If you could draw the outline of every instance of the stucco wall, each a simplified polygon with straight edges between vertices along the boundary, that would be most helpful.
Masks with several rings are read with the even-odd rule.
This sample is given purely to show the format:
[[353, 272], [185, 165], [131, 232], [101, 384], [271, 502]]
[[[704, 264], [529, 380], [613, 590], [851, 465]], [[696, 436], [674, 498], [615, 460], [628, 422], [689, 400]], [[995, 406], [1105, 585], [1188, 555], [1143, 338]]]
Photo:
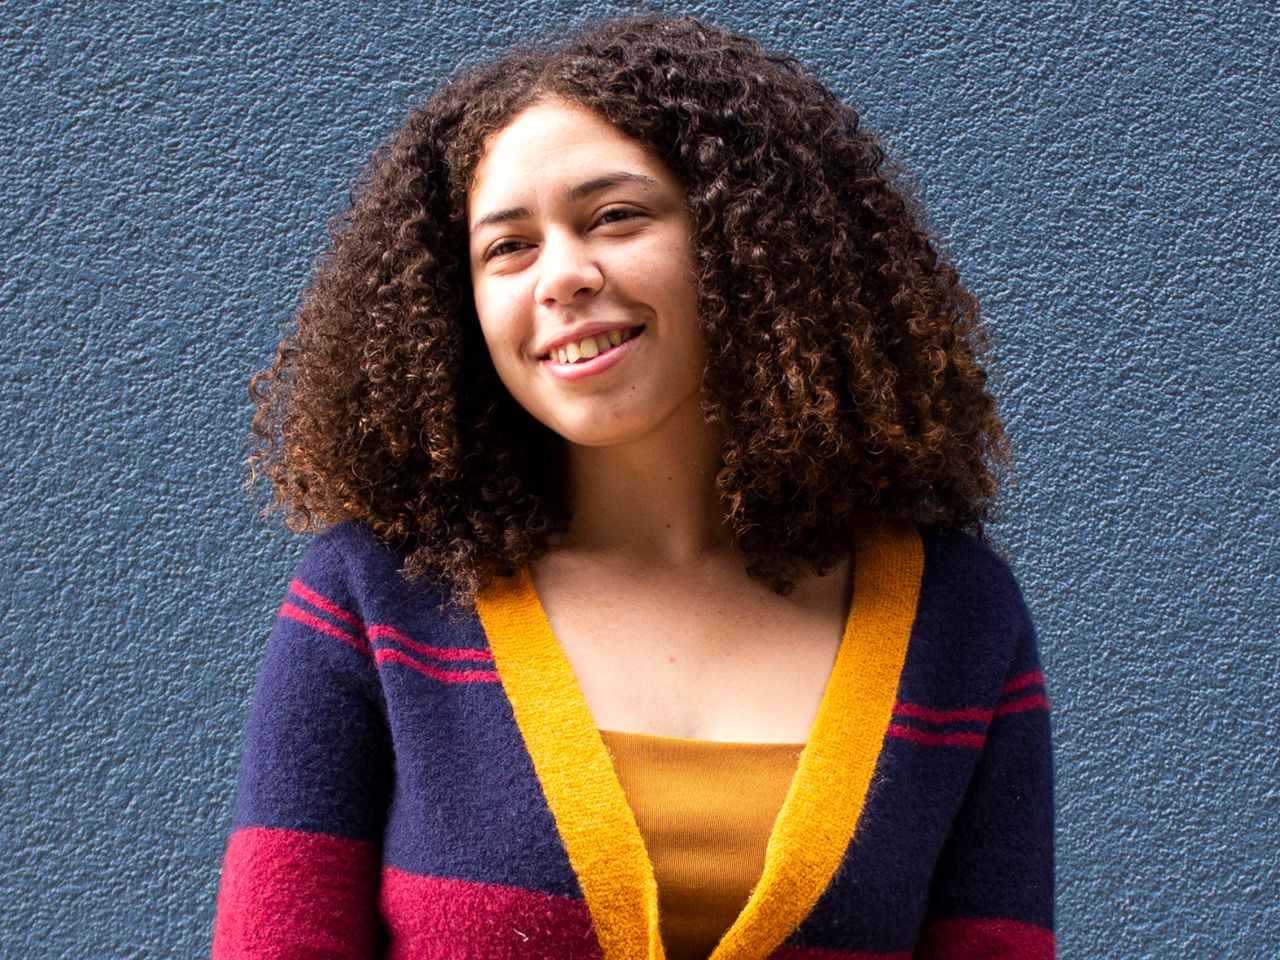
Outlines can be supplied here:
[[[1280, 957], [1276, 837], [1280, 836], [1277, 545], [1280, 534], [1275, 420], [1280, 378], [1280, 131], [1280, 20], [1272, 3], [849, 3], [744, 0], [684, 8], [793, 52], [853, 103], [914, 175], [931, 218], [993, 329], [998, 389], [1020, 458], [994, 538], [1019, 575], [1039, 628], [1053, 701], [1058, 779], [1059, 931], [1062, 957]], [[259, 517], [239, 488], [247, 422], [246, 378], [268, 359], [332, 214], [369, 151], [444, 73], [572, 18], [576, 3], [336, 3], [7, 4], [0, 16], [0, 194], [3, 198], [0, 559], [4, 778], [0, 957], [172, 958], [205, 954], [250, 684], [301, 540]]]

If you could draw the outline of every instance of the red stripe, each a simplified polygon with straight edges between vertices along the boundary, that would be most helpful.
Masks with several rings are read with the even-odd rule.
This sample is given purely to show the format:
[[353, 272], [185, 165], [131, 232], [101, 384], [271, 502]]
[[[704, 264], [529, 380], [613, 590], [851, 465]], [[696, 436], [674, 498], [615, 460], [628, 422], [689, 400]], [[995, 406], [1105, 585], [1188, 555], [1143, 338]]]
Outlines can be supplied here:
[[1009, 680], [1001, 687], [1000, 694], [1003, 696], [1030, 685], [1044, 683], [1043, 671], [1031, 671]]
[[493, 663], [493, 656], [490, 651], [464, 648], [448, 648], [429, 645], [416, 641], [390, 625], [380, 624], [371, 624], [368, 629], [368, 636], [373, 640], [386, 639], [433, 658], [444, 660], [466, 660]]
[[421, 663], [401, 651], [391, 648], [380, 648], [373, 652], [376, 663], [389, 662], [404, 665], [435, 679], [447, 682], [495, 682], [499, 680], [499, 674], [493, 670], [448, 670]]
[[1037, 709], [1050, 710], [1050, 704], [1045, 695], [1031, 695], [998, 706], [995, 712], [998, 716]]
[[971, 708], [944, 710], [936, 709], [909, 702], [900, 702], [894, 707], [894, 712], [903, 716], [916, 718], [933, 723], [968, 722], [988, 723], [994, 712], [980, 708]]
[[1001, 960], [1053, 960], [1055, 953], [1055, 939], [1052, 931], [1039, 926], [1007, 919], [989, 918], [985, 919], [958, 919], [929, 921], [924, 927], [915, 955], [918, 960], [989, 960], [997, 957]]
[[504, 885], [418, 875], [390, 867], [383, 867], [379, 902], [389, 935], [388, 960], [455, 960], [460, 957], [517, 958], [524, 960], [601, 960], [602, 955], [586, 903], [580, 899]]
[[378, 850], [373, 844], [335, 836], [253, 826], [233, 832], [224, 859], [212, 948], [212, 960], [255, 960], [266, 957], [321, 957], [343, 960], [373, 957], [377, 946]]
[[369, 644], [363, 637], [355, 636], [335, 625], [330, 623], [299, 607], [286, 601], [281, 607], [280, 616], [286, 617], [343, 640], [359, 652], [366, 655], [370, 654]]
[[956, 733], [933, 733], [898, 724], [890, 724], [887, 731], [889, 735], [930, 746], [959, 746], [976, 748], [980, 749], [985, 740], [984, 734], [962, 732]]
[[304, 600], [324, 612], [356, 628], [358, 632], [363, 631], [363, 625], [360, 619], [318, 593], [296, 578], [290, 582], [289, 590], [295, 593]]

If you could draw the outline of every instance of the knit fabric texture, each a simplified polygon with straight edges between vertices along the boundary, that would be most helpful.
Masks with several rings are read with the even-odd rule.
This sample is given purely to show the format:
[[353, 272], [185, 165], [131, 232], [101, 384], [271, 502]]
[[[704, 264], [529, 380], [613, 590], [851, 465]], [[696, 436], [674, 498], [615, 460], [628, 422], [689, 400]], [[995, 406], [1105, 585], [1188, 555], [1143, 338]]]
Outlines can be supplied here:
[[740, 913], [762, 872], [768, 840], [794, 775], [804, 744], [707, 741], [601, 729], [602, 736], [641, 833], [657, 881], [661, 934], [667, 960], [705, 960]]
[[[215, 920], [213, 958], [528, 958], [532, 960], [664, 960], [654, 867], [603, 742], [525, 571], [485, 586], [472, 616], [441, 614], [442, 592], [404, 581], [398, 556], [363, 526], [347, 522], [316, 536], [298, 566], [267, 647], [250, 714], [240, 784]], [[1053, 816], [1049, 708], [1033, 628], [1014, 578], [995, 552], [963, 533], [882, 521], [868, 524], [855, 541], [853, 600], [835, 666], [766, 848], [764, 869], [746, 904], [710, 955], [711, 960], [1045, 960], [1053, 957]]]

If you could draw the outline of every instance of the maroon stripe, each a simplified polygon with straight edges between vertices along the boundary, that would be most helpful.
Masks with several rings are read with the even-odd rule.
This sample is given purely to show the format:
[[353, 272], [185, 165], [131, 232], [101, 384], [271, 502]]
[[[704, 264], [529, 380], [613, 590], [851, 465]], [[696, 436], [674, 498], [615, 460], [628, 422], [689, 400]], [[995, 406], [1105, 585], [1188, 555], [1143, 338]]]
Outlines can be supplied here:
[[960, 732], [956, 733], [935, 733], [916, 729], [912, 727], [891, 723], [887, 731], [888, 735], [930, 746], [960, 746], [980, 749], [985, 741], [985, 734]]
[[1001, 697], [1027, 686], [1035, 684], [1044, 684], [1044, 679], [1043, 672], [1038, 670], [1026, 673], [1011, 679], [1004, 683], [1000, 691]]
[[409, 667], [425, 675], [441, 681], [454, 683], [465, 682], [495, 682], [499, 680], [499, 674], [493, 670], [447, 670], [419, 662], [401, 651], [391, 648], [380, 648], [373, 652], [376, 663], [391, 662]]
[[1055, 953], [1055, 939], [1052, 931], [1039, 926], [1001, 918], [959, 919], [929, 921], [925, 925], [914, 956], [920, 960], [987, 960], [998, 957], [1002, 960], [1053, 960]]
[[371, 624], [368, 629], [368, 636], [373, 640], [386, 639], [422, 654], [441, 660], [465, 660], [492, 663], [494, 658], [490, 651], [464, 648], [450, 648], [428, 645], [415, 640], [393, 627], [385, 624]]
[[329, 835], [259, 827], [239, 828], [231, 835], [224, 858], [212, 947], [212, 960], [249, 960], [266, 957], [307, 957], [354, 958], [374, 956], [378, 936], [377, 893], [379, 874], [379, 852], [373, 844]]
[[1049, 710], [1051, 705], [1045, 695], [1032, 695], [1002, 704], [995, 711], [997, 715], [1003, 715], [1038, 709]]
[[289, 590], [316, 608], [352, 626], [358, 631], [363, 631], [363, 625], [360, 619], [337, 605], [312, 589], [295, 577], [290, 583]]
[[894, 708], [894, 713], [932, 723], [970, 722], [989, 723], [994, 711], [979, 708], [950, 709], [946, 710], [930, 708], [919, 704], [908, 702], [899, 702]]
[[280, 616], [288, 618], [340, 639], [364, 655], [370, 655], [369, 643], [362, 637], [355, 636], [344, 630], [291, 603], [285, 602], [281, 607]]
[[389, 935], [388, 960], [453, 960], [460, 957], [520, 958], [524, 960], [601, 960], [602, 956], [586, 902], [580, 899], [506, 885], [420, 875], [384, 866], [378, 904]]

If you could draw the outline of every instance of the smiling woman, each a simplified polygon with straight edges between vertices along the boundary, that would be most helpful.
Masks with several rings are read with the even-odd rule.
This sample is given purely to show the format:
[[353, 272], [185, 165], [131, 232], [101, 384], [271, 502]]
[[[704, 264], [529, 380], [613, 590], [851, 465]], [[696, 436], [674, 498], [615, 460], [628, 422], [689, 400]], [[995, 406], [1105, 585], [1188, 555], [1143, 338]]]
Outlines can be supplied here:
[[696, 266], [691, 253], [691, 226], [682, 184], [656, 153], [624, 135], [588, 109], [556, 98], [527, 107], [491, 138], [475, 170], [467, 204], [471, 217], [471, 275], [476, 315], [496, 371], [512, 397], [548, 429], [575, 445], [647, 444], [655, 457], [661, 431], [705, 425], [696, 400], [706, 357], [698, 316]]
[[514, 54], [455, 79], [414, 111], [363, 173], [272, 366], [251, 381], [258, 446], [249, 461], [296, 529], [321, 528], [288, 586], [255, 693], [216, 920], [214, 957], [764, 960], [1052, 958], [1052, 778], [1048, 709], [1033, 627], [1009, 568], [981, 540], [1006, 442], [978, 356], [982, 335], [975, 303], [882, 170], [883, 150], [856, 115], [792, 60], [693, 19], [632, 18], [603, 24], [559, 46]]

